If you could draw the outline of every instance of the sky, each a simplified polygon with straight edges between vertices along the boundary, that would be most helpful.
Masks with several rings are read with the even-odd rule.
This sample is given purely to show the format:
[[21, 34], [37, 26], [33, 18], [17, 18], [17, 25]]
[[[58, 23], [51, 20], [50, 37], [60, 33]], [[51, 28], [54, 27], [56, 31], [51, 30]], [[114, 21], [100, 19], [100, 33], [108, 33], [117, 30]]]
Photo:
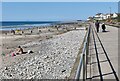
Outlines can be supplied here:
[[116, 2], [120, 1], [120, 0], [0, 0], [0, 1], [5, 2]]
[[111, 6], [111, 11], [112, 13], [117, 12], [118, 12], [118, 2], [2, 2], [2, 21], [60, 21], [77, 20], [86, 20], [89, 16], [93, 16], [97, 13], [108, 13], [110, 12], [110, 8]]

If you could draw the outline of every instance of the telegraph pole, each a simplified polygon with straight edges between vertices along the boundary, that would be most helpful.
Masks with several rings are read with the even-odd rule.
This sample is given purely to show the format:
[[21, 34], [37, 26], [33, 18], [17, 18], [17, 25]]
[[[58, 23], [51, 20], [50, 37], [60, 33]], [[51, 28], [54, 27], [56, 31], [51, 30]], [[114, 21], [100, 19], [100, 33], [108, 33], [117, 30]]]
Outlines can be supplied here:
[[109, 7], [110, 11], [110, 15], [111, 13], [111, 7]]
[[109, 7], [110, 11], [110, 16], [109, 20], [111, 23], [111, 7]]

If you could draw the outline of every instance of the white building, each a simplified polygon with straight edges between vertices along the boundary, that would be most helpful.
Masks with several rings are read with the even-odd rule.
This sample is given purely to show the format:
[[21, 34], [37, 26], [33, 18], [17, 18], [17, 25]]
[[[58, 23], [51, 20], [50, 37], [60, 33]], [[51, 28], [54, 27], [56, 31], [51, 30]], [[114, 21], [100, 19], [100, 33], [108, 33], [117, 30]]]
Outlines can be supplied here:
[[106, 14], [106, 17], [107, 19], [110, 18], [110, 14]]
[[104, 16], [104, 14], [100, 13], [96, 14], [94, 17], [94, 19], [99, 20], [103, 20]]
[[105, 14], [101, 14], [100, 16], [101, 20], [107, 19], [106, 15]]
[[[93, 15], [93, 19], [98, 20], [105, 20], [111, 17], [111, 18], [115, 18], [119, 15], [116, 13], [111, 14], [109, 13], [105, 14], [101, 13], [96, 14], [94, 17]], [[90, 20], [91, 18], [90, 17], [86, 20]]]
[[119, 15], [117, 13], [113, 13], [112, 18], [115, 18]]
[[87, 21], [94, 19], [92, 18], [94, 17], [91, 17], [87, 18]]
[[106, 14], [99, 13], [95, 15], [94, 18], [94, 19], [98, 20], [102, 20], [107, 19], [111, 17], [113, 18], [117, 17], [117, 14], [115, 13], [111, 14], [107, 13], [109, 14]]

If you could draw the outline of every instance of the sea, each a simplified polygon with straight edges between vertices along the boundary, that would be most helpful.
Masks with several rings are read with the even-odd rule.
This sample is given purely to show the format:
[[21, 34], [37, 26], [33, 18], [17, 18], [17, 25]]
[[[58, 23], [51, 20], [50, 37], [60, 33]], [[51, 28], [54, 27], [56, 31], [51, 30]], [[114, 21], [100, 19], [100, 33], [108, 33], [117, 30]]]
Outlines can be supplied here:
[[60, 21], [3, 21], [1, 22], [0, 23], [0, 30], [4, 31], [5, 30], [11, 30], [22, 29], [20, 30], [25, 29], [36, 27], [41, 27], [54, 25], [60, 23]]

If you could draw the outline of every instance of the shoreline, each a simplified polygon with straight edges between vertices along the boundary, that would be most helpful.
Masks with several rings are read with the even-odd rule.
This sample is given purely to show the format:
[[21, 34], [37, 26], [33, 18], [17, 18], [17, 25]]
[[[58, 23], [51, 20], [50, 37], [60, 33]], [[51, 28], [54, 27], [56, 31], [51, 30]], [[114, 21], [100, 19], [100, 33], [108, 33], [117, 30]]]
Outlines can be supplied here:
[[11, 33], [11, 30], [18, 31], [16, 30], [21, 31], [23, 31], [36, 29], [46, 28], [47, 27], [52, 27], [50, 26], [35, 26], [31, 27], [25, 28], [20, 28], [16, 29], [18, 28], [14, 29], [4, 30], [0, 30], [1, 33], [3, 34], [7, 33]]

